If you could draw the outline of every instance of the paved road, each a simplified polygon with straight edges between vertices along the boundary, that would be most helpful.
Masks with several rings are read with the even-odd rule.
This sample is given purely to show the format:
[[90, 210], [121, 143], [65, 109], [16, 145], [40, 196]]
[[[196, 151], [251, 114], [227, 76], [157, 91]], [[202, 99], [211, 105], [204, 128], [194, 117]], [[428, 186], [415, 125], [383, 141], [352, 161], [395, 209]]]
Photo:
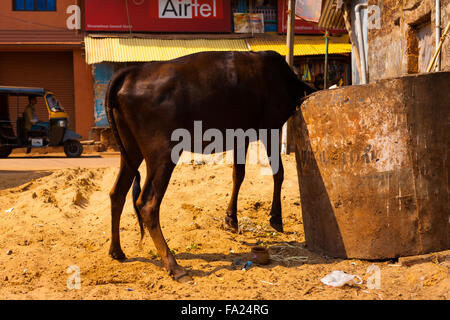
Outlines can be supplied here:
[[106, 156], [96, 155], [88, 155], [77, 158], [68, 158], [63, 154], [35, 156], [21, 155], [16, 155], [14, 154], [5, 159], [0, 159], [0, 171], [27, 171], [46, 170], [61, 169], [82, 167], [83, 168], [98, 168], [115, 166], [119, 166], [120, 162], [120, 159], [118, 155], [110, 155]]

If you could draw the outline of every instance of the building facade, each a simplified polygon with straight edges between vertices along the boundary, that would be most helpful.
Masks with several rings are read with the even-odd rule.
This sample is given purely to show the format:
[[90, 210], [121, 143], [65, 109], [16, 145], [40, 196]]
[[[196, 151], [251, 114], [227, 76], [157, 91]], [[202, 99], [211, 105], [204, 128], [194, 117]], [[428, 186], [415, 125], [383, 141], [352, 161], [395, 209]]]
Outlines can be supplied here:
[[[450, 22], [450, 0], [325, 0], [325, 5], [318, 25], [324, 27], [330, 27], [338, 25], [345, 25], [349, 33], [352, 44], [352, 80], [354, 84], [364, 83], [361, 79], [362, 68], [365, 69], [366, 78], [365, 82], [371, 82], [381, 79], [426, 72], [439, 44], [442, 34]], [[450, 71], [450, 42], [446, 36], [435, 68], [430, 71]]]
[[[373, 81], [384, 78], [410, 74], [426, 72], [436, 48], [436, 0], [383, 0], [368, 0], [369, 6], [377, 6], [381, 13], [378, 27], [370, 28], [368, 34], [368, 64], [369, 78]], [[442, 33], [450, 20], [450, 0], [439, 0], [440, 9], [441, 31]], [[450, 70], [450, 42], [448, 37], [443, 46], [440, 58], [441, 70]]]
[[[113, 73], [124, 66], [158, 60], [166, 60], [197, 52], [211, 50], [256, 51], [273, 50], [287, 56], [288, 51], [286, 44], [287, 0], [155, 0], [20, 0], [0, 1], [0, 85], [42, 87], [53, 91], [70, 116], [70, 127], [86, 139], [100, 139], [98, 133], [108, 126], [103, 100], [107, 85]], [[324, 30], [319, 28], [316, 23], [302, 19], [295, 19], [294, 69], [301, 78], [323, 88], [325, 43]], [[342, 29], [331, 31], [329, 50], [329, 84], [351, 84], [350, 47], [348, 37]], [[297, 8], [302, 15], [313, 14], [316, 0], [296, 1], [302, 6]], [[28, 102], [23, 98], [19, 109], [10, 110], [11, 117], [19, 116]], [[45, 120], [46, 110], [41, 103], [37, 108], [38, 118]]]
[[[13, 0], [0, 2], [0, 86], [43, 87], [53, 92], [70, 116], [70, 128], [87, 139], [93, 123], [93, 81], [91, 68], [85, 61], [83, 42], [82, 17], [83, 1], [69, 0]], [[42, 101], [38, 101], [37, 115], [40, 120], [45, 121], [49, 118]], [[24, 99], [19, 102], [19, 109], [14, 108], [10, 110], [11, 118], [17, 117], [29, 101]]]
[[[167, 60], [202, 51], [232, 50], [237, 51], [254, 51], [273, 50], [287, 56], [288, 50], [286, 44], [287, 0], [198, 0], [182, 1], [160, 0], [156, 1], [142, 0], [137, 1], [109, 0], [107, 10], [102, 5], [102, 0], [87, 0], [85, 11], [85, 36], [86, 61], [93, 68], [95, 97], [94, 116], [95, 127], [99, 130], [108, 126], [106, 115], [103, 106], [103, 99], [109, 80], [114, 72], [127, 65], [159, 60]], [[324, 30], [318, 28], [317, 23], [297, 19], [295, 23], [294, 70], [305, 80], [323, 87], [325, 43]], [[350, 45], [345, 29], [332, 30], [329, 48], [330, 84], [350, 84]], [[317, 1], [307, 0], [302, 2], [309, 6]]]

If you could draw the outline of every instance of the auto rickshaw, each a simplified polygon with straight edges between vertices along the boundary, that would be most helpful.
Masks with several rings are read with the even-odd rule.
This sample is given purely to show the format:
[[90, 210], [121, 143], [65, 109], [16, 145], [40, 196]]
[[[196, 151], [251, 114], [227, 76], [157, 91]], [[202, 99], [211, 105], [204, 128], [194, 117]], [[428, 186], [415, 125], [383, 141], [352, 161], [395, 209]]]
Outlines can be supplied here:
[[[65, 111], [52, 92], [42, 88], [13, 87], [5, 86], [0, 86], [0, 158], [7, 158], [14, 148], [27, 148], [27, 153], [33, 148], [40, 148], [48, 146], [64, 146], [64, 151], [67, 157], [78, 157], [83, 153], [83, 148], [80, 142], [81, 136], [74, 132], [68, 129], [69, 119], [68, 115]], [[44, 103], [48, 112], [49, 122], [41, 122], [42, 126], [32, 126], [31, 130], [26, 130], [25, 123], [24, 114], [19, 112], [19, 97], [43, 97]], [[9, 103], [15, 99], [17, 102], [17, 118], [15, 122], [10, 120], [10, 108]], [[14, 131], [14, 122], [16, 125]]]

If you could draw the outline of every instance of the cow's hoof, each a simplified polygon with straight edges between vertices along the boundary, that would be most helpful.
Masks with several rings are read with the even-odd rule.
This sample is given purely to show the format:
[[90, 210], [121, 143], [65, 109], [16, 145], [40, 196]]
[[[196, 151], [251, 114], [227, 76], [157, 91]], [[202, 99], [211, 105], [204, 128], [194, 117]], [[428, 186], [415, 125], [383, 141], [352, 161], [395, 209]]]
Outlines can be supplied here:
[[238, 232], [238, 221], [231, 218], [232, 217], [226, 216], [225, 219], [225, 227], [230, 227], [234, 232]]
[[188, 283], [193, 281], [192, 277], [187, 274], [183, 274], [185, 275], [182, 275], [176, 278], [174, 276], [174, 280], [180, 283]]
[[120, 261], [126, 260], [126, 257], [122, 250], [118, 249], [120, 250], [115, 249], [117, 250], [111, 250], [109, 251], [109, 255], [114, 259]]
[[173, 271], [172, 274], [174, 280], [181, 283], [186, 283], [194, 280], [189, 276], [189, 274], [182, 268], [180, 267], [176, 269], [178, 270]]
[[283, 233], [284, 232], [283, 227], [283, 223], [279, 221], [277, 221], [270, 219], [270, 225], [277, 231], [281, 233]]

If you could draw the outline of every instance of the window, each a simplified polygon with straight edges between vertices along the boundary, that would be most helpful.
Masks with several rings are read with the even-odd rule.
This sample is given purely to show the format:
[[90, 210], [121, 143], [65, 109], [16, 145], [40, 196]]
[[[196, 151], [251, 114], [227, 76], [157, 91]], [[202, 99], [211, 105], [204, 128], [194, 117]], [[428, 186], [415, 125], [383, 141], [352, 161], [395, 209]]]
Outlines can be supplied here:
[[48, 106], [52, 112], [64, 112], [64, 108], [60, 105], [58, 101], [53, 95], [49, 94], [48, 93], [46, 97], [48, 105]]
[[418, 72], [421, 73], [426, 72], [429, 64], [432, 58], [434, 51], [433, 34], [434, 36], [433, 29], [431, 26], [431, 20], [429, 23], [418, 27], [417, 29], [418, 47]]
[[56, 0], [13, 0], [13, 10], [16, 11], [56, 11]]

